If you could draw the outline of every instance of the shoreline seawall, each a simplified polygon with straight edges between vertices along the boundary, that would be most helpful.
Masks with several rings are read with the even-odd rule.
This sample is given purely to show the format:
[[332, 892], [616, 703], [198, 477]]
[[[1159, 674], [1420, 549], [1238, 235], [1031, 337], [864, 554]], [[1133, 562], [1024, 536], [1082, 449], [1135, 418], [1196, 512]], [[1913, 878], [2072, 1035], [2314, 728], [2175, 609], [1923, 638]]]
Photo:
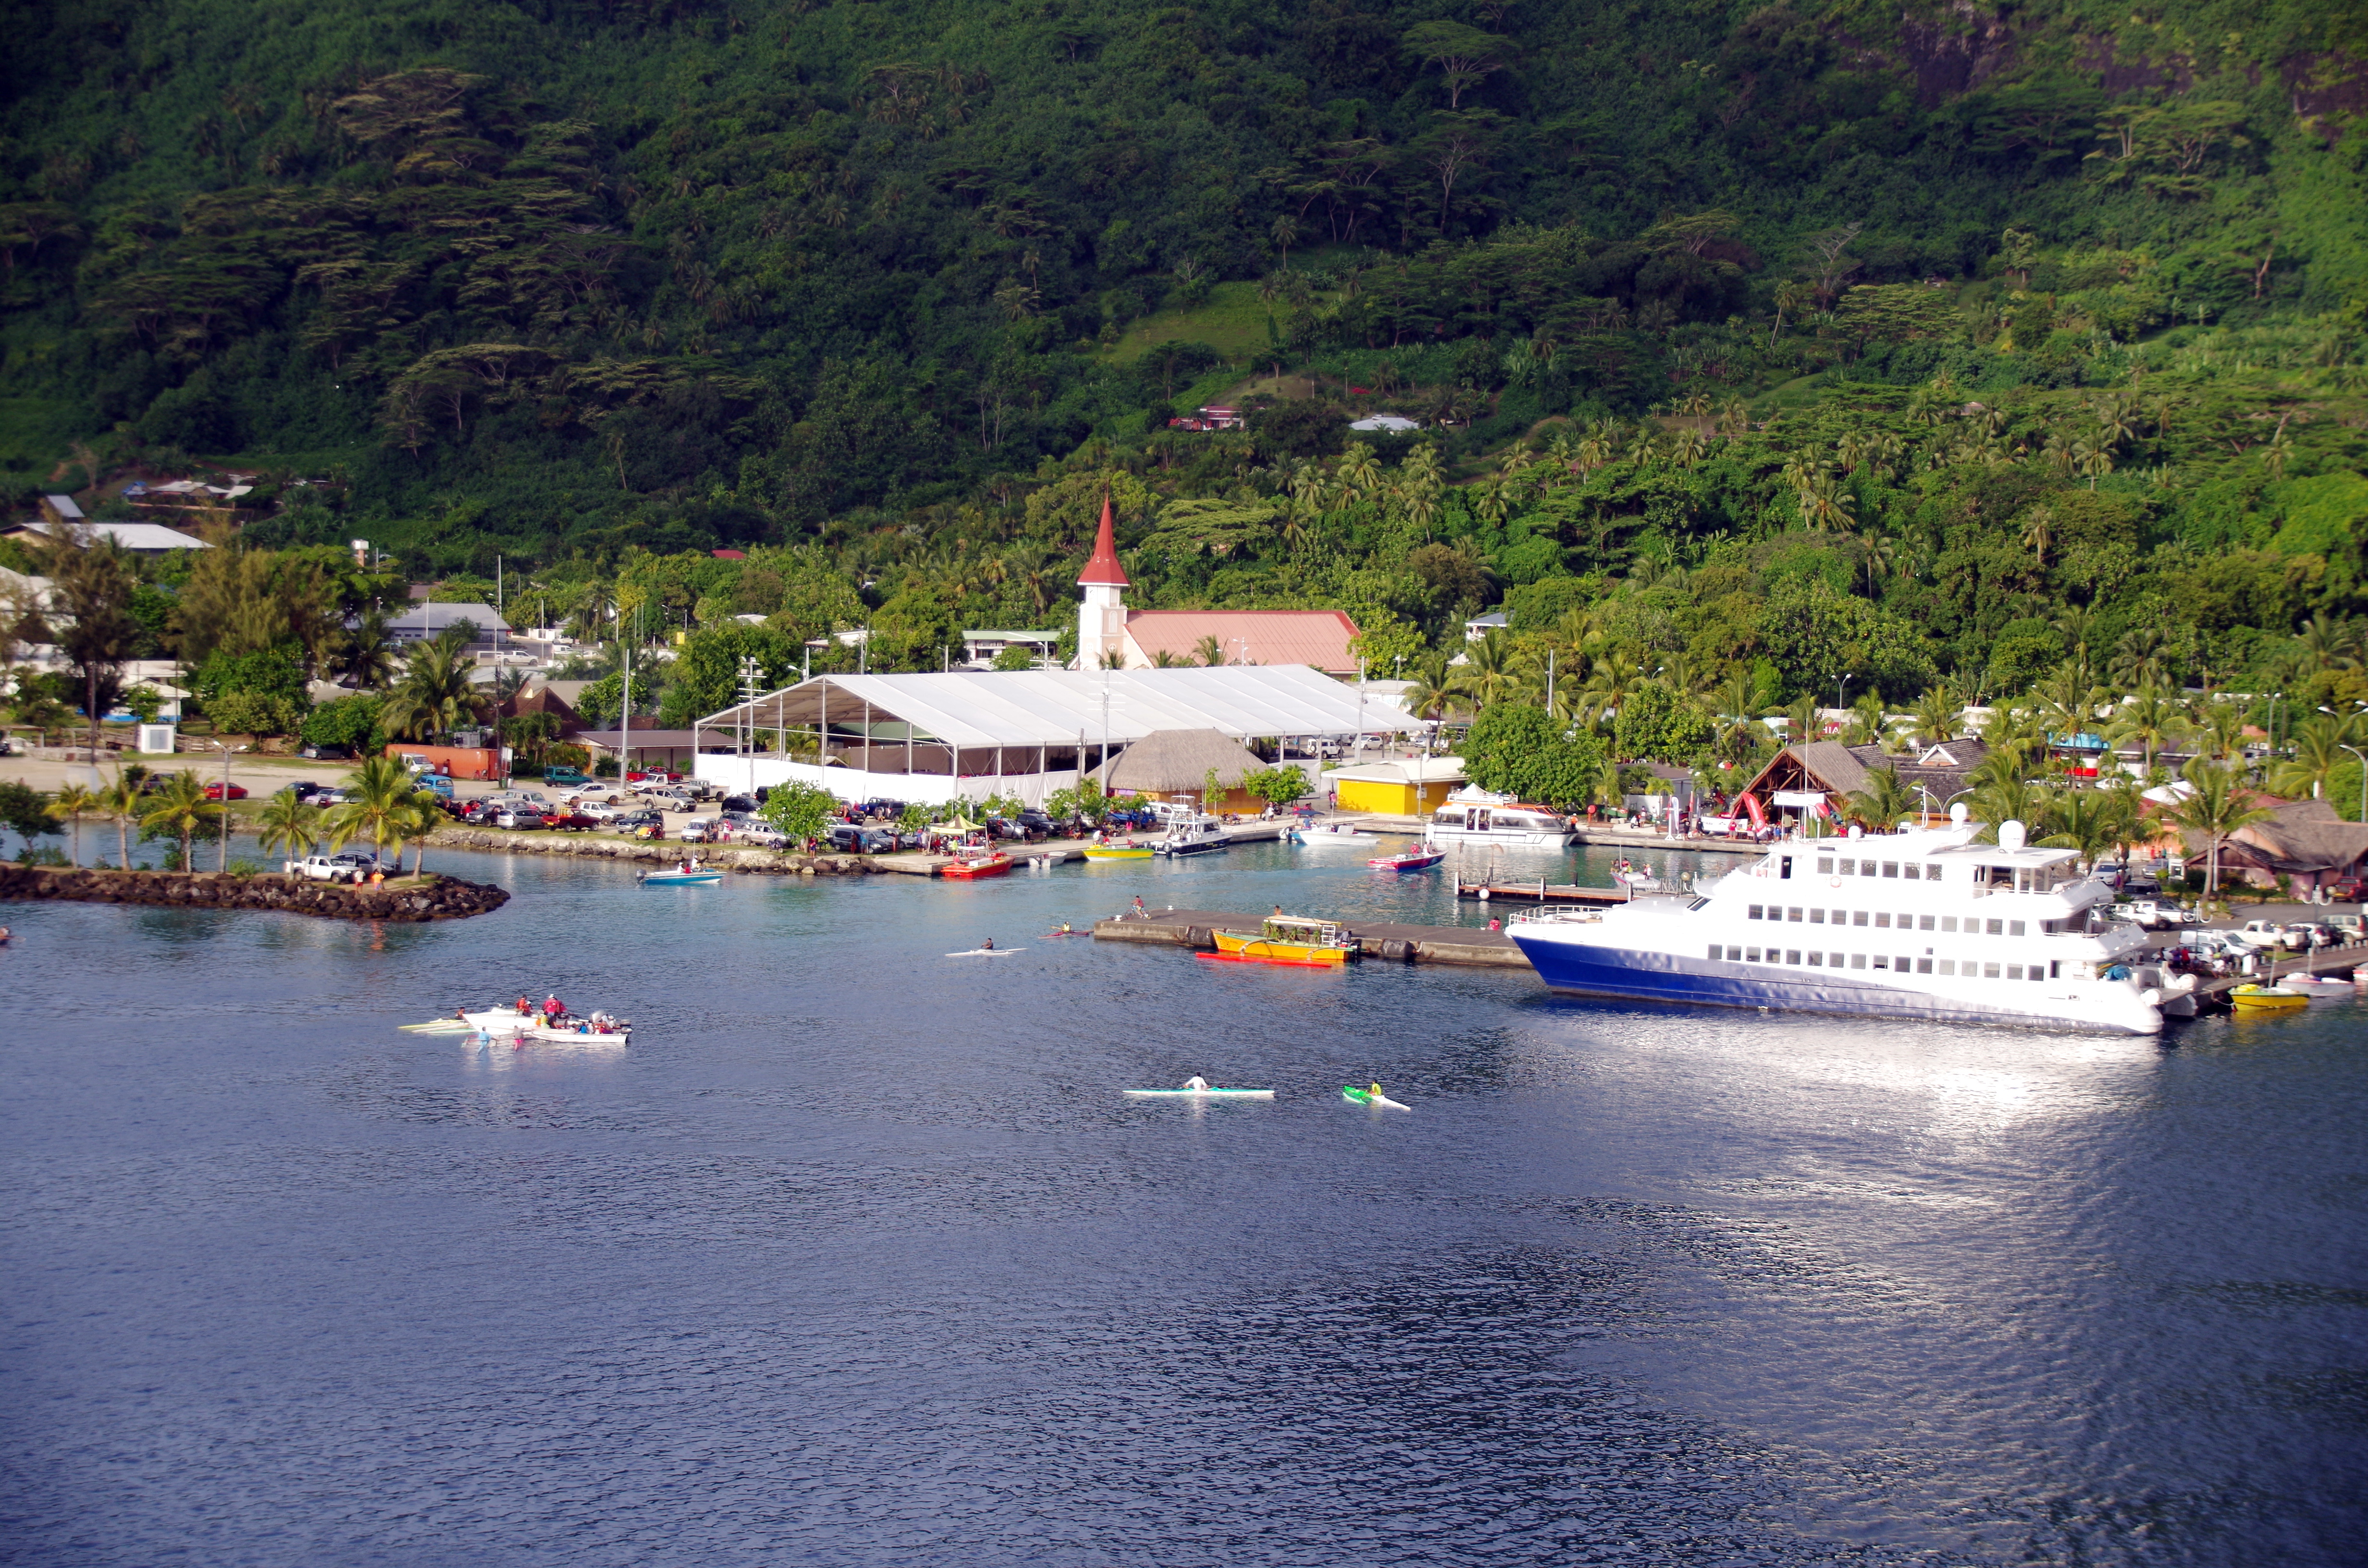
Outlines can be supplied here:
[[415, 923], [470, 917], [500, 908], [511, 897], [506, 889], [434, 875], [375, 887], [320, 882], [270, 872], [254, 875], [0, 866], [0, 901], [28, 902], [61, 901], [169, 907], [265, 910], [346, 920]]

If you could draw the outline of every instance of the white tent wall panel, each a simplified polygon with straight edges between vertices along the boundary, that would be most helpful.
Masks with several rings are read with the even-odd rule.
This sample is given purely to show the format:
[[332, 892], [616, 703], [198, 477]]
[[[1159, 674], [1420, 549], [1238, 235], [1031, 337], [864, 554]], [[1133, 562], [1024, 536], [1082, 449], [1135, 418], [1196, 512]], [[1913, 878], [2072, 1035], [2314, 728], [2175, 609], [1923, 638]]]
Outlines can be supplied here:
[[844, 801], [858, 802], [879, 798], [928, 805], [944, 805], [961, 798], [977, 801], [996, 793], [1015, 797], [1027, 806], [1041, 808], [1053, 792], [1076, 785], [1079, 776], [1075, 770], [996, 776], [877, 772], [840, 767], [825, 767], [756, 755], [743, 756], [723, 753], [702, 753], [696, 757], [694, 777], [734, 793], [746, 793], [791, 781], [820, 787]]

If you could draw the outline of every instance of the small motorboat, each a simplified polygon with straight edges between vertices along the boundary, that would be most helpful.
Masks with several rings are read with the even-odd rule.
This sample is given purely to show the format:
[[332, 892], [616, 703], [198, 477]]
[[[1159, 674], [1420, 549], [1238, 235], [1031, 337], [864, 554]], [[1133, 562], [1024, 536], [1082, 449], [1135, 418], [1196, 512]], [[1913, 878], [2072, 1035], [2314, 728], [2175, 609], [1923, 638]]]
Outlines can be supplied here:
[[1146, 845], [1138, 845], [1131, 841], [1121, 844], [1110, 844], [1091, 846], [1085, 849], [1084, 858], [1087, 861], [1097, 863], [1150, 859], [1154, 858], [1153, 848]]
[[2309, 1000], [2315, 1002], [2329, 1001], [2351, 996], [2356, 994], [2351, 980], [2302, 973], [2294, 973], [2282, 978], [2277, 983], [2281, 988], [2302, 993]]
[[1406, 849], [1391, 855], [1369, 858], [1368, 865], [1372, 869], [1391, 870], [1403, 873], [1426, 870], [1440, 865], [1445, 858], [1444, 851], [1426, 846]]
[[1014, 864], [1013, 858], [1005, 853], [996, 852], [984, 855], [974, 855], [955, 860], [940, 868], [939, 875], [946, 879], [967, 881], [996, 876], [1008, 872]]
[[2231, 1005], [2240, 1011], [2259, 1013], [2286, 1012], [2304, 1009], [2309, 1006], [2310, 997], [2303, 992], [2278, 985], [2246, 984], [2235, 988], [2230, 994]]
[[722, 881], [724, 873], [718, 869], [684, 866], [673, 869], [645, 872], [639, 879], [643, 885], [675, 886], [705, 885]]
[[1341, 1090], [1344, 1099], [1351, 1103], [1376, 1108], [1407, 1110], [1411, 1108], [1371, 1089], [1362, 1089], [1345, 1085]]
[[1273, 1099], [1275, 1093], [1272, 1089], [1234, 1088], [1212, 1085], [1188, 1086], [1170, 1089], [1127, 1089], [1122, 1092], [1127, 1097], [1163, 1097], [1190, 1100], [1224, 1099]]
[[484, 1012], [469, 1012], [420, 1024], [399, 1026], [406, 1032], [462, 1035], [478, 1044], [513, 1044], [538, 1043], [623, 1046], [631, 1043], [632, 1022], [598, 1011], [582, 1017], [567, 1014], [522, 1013], [506, 1006]]

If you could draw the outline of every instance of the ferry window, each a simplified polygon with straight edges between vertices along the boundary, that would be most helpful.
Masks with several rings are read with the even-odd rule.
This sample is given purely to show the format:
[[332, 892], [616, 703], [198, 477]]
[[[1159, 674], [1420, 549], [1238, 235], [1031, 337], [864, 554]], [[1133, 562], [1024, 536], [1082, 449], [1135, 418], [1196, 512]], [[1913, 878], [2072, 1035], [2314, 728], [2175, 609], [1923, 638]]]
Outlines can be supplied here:
[[1876, 927], [1887, 928], [1890, 925], [1891, 917], [1887, 912], [1878, 912], [1874, 915], [1873, 921]]
[[1823, 908], [1813, 908], [1808, 911], [1808, 917], [1809, 923], [1819, 924], [1825, 923], [1826, 912]]
[[1792, 877], [1793, 859], [1791, 856], [1780, 858], [1780, 880], [1788, 880]]
[[1854, 858], [1843, 858], [1839, 861], [1838, 874], [1844, 875], [1856, 875], [1856, 862]]
[[1723, 954], [1723, 945], [1717, 944], [1712, 944], [1708, 950], [1708, 957], [1711, 961], [1720, 961]]
[[1920, 974], [1930, 974], [1933, 971], [1933, 961], [1930, 959], [1921, 959], [1917, 960], [1917, 972]]
[[2048, 967], [2048, 975], [2050, 979], [2061, 979], [2062, 960], [2050, 960]]
[[1938, 971], [1941, 975], [1948, 976], [1955, 974], [1955, 960], [1939, 960], [1938, 967]]
[[1798, 923], [1804, 921], [1804, 910], [1798, 906], [1793, 906], [1788, 909], [1786, 917], [1790, 922]]
[[2023, 979], [2023, 966], [2017, 964], [2008, 964], [2006, 968], [2006, 973], [2005, 978], [2010, 981], [2020, 981]]
[[1801, 963], [1801, 953], [1797, 950], [1787, 950], [1784, 962], [1795, 965]]
[[1907, 880], [1919, 880], [1924, 873], [1924, 869], [1916, 863], [1903, 863], [1902, 876]]
[[1898, 874], [1898, 862], [1884, 861], [1882, 865], [1882, 876], [1896, 879]]
[[1869, 922], [1869, 913], [1863, 909], [1853, 912], [1851, 924], [1858, 926], [1866, 926]]
[[1995, 962], [1984, 963], [1983, 970], [1983, 977], [1989, 979], [1998, 978], [2000, 966]]
[[1957, 918], [1952, 916], [1941, 916], [1941, 931], [1954, 933], [1957, 929]]
[[1810, 966], [1823, 966], [1823, 953], [1818, 950], [1811, 950], [1806, 953], [1806, 961]]
[[1845, 955], [1839, 952], [1833, 952], [1828, 955], [1828, 966], [1839, 969], [1844, 966]]
[[1899, 955], [1895, 959], [1893, 966], [1896, 972], [1906, 973], [1910, 971], [1912, 961], [1910, 957], [1907, 955]]
[[1986, 871], [1987, 884], [1994, 887], [2011, 886], [2013, 880], [2012, 867], [1993, 865], [1986, 868], [1976, 868], [1978, 881], [1980, 873]]
[[1856, 970], [1863, 970], [1866, 966], [1866, 957], [1862, 954], [1851, 954], [1850, 968]]
[[1918, 928], [1921, 930], [1930, 931], [1935, 929], [1935, 917], [1929, 915], [1918, 916]]
[[2008, 921], [2008, 929], [2007, 934], [2011, 937], [2021, 937], [2026, 935], [2026, 923], [2019, 920]]
[[1833, 874], [1834, 860], [1831, 856], [1817, 858], [1817, 873], [1823, 875]]
[[1888, 966], [1888, 959], [1884, 955], [1873, 955], [1873, 968], [1879, 970], [1886, 970]]
[[1755, 946], [1746, 949], [1746, 961], [1758, 963], [1760, 960], [1760, 949]]
[[1759, 920], [1763, 918], [1764, 910], [1761, 904], [1750, 904], [1748, 908], [1747, 919]]
[[1859, 874], [1862, 876], [1871, 877], [1877, 875], [1877, 862], [1871, 859], [1861, 859]]
[[1995, 936], [2002, 934], [2003, 926], [2002, 919], [1993, 918], [1987, 920], [1986, 926], [1987, 934]]

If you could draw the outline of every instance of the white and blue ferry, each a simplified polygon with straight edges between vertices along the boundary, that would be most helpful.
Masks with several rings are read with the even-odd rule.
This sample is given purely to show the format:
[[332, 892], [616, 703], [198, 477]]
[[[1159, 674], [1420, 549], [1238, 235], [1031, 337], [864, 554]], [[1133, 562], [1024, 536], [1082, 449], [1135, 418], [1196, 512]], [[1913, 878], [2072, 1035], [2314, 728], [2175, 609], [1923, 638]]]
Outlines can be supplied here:
[[1996, 844], [1982, 843], [1959, 805], [1949, 826], [1871, 836], [1784, 842], [1691, 897], [1642, 898], [1596, 913], [1540, 912], [1508, 929], [1549, 988], [1588, 995], [2130, 1034], [2160, 1033], [2166, 996], [2145, 964], [2145, 932], [2106, 915], [2114, 894], [2101, 880], [2077, 872], [2075, 851], [2029, 846], [2021, 822], [2002, 823]]

